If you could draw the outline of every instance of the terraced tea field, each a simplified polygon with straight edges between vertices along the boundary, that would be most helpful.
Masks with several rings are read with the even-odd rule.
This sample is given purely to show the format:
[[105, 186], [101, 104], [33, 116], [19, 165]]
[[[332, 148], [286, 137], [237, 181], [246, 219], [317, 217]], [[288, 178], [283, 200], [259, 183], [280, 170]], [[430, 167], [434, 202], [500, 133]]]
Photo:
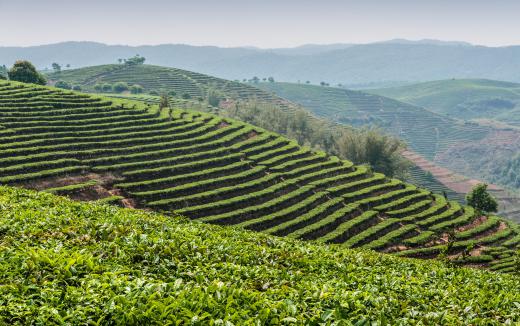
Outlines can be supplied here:
[[[514, 252], [520, 243], [520, 231], [517, 224], [493, 216], [487, 217], [476, 216], [473, 210], [422, 189], [371, 171], [367, 168], [299, 146], [293, 141], [245, 123], [188, 110], [160, 110], [155, 106], [139, 102], [90, 96], [85, 94], [12, 82], [0, 82], [0, 183], [69, 195], [73, 198], [117, 202], [125, 206], [151, 209], [167, 213], [176, 213], [198, 221], [223, 225], [233, 225], [274, 235], [340, 245], [347, 248], [363, 247], [410, 257], [431, 258], [443, 253], [459, 264], [488, 267], [496, 271], [510, 272], [515, 269]], [[453, 237], [448, 238], [447, 231], [454, 231]]]
[[91, 67], [74, 69], [52, 74], [48, 77], [53, 80], [63, 80], [82, 87], [84, 91], [94, 92], [94, 84], [124, 82], [130, 85], [141, 85], [145, 91], [168, 92], [173, 91], [180, 97], [187, 94], [191, 99], [205, 98], [210, 90], [216, 90], [222, 96], [239, 100], [256, 100], [278, 105], [290, 110], [290, 104], [276, 96], [246, 84], [235, 81], [231, 81], [211, 76], [174, 68], [150, 65], [103, 65]]

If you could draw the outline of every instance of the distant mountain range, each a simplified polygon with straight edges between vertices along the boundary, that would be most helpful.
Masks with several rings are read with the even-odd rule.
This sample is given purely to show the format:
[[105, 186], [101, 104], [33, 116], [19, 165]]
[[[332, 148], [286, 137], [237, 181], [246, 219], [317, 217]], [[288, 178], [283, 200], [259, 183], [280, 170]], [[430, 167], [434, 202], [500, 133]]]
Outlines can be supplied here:
[[213, 75], [228, 79], [238, 79], [273, 76], [276, 80], [310, 82], [316, 85], [322, 81], [332, 84], [377, 86], [453, 78], [484, 78], [520, 82], [520, 46], [496, 47], [477, 46], [462, 42], [446, 42], [434, 40], [412, 41], [398, 39], [389, 41], [367, 44], [348, 44], [308, 45], [293, 48], [263, 49], [249, 47], [225, 48], [210, 46], [195, 46], [175, 44], [144, 46], [109, 45], [91, 42], [69, 42], [47, 45], [24, 47], [0, 47], [0, 63], [9, 66], [17, 59], [28, 59], [42, 69], [50, 67], [52, 62], [57, 62], [63, 65], [69, 64], [74, 68], [117, 62], [117, 58], [125, 58], [138, 54], [147, 58], [147, 63], [180, 68]]

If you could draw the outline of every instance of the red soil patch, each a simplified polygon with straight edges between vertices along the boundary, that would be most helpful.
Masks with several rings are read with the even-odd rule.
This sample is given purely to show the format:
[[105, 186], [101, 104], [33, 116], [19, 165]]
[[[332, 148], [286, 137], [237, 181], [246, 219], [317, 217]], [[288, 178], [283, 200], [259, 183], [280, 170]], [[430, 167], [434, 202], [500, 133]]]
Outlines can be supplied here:
[[228, 127], [229, 125], [230, 124], [224, 121], [223, 121], [219, 123], [218, 127], [219, 129]]
[[485, 216], [481, 216], [478, 218], [474, 219], [471, 223], [460, 227], [455, 230], [458, 232], [462, 232], [473, 228], [481, 224], [487, 220], [487, 217]]
[[113, 182], [121, 178], [111, 173], [104, 174], [88, 173], [89, 174], [74, 175], [70, 175], [59, 177], [46, 178], [41, 180], [24, 183], [20, 184], [20, 186], [26, 188], [36, 190], [42, 190], [52, 188], [60, 187], [87, 182], [91, 180], [97, 180], [99, 184], [113, 184]]

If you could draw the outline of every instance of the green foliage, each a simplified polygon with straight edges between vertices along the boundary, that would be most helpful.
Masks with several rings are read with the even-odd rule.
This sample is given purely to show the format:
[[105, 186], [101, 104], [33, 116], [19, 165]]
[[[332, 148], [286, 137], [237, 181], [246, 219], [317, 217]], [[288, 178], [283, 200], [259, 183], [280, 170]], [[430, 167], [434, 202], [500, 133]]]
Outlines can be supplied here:
[[216, 93], [217, 92], [211, 91], [208, 95], [208, 104], [214, 107], [218, 107], [220, 103], [221, 99]]
[[[1, 82], [0, 128], [0, 182], [24, 186], [30, 184], [47, 185], [39, 181], [57, 180], [57, 184], [49, 184], [50, 190], [74, 196], [98, 196], [87, 182], [93, 173], [118, 178], [100, 186], [110, 186], [120, 197], [106, 199], [118, 204], [134, 204], [145, 208], [180, 213], [187, 217], [217, 224], [233, 224], [278, 235], [363, 247], [392, 252], [401, 250], [398, 254], [432, 258], [441, 252], [443, 233], [465, 225], [464, 231], [454, 233], [456, 239], [447, 257], [456, 257], [470, 245], [505, 246], [503, 250], [484, 265], [502, 272], [510, 272], [511, 266], [503, 254], [520, 244], [517, 226], [497, 218], [494, 223], [473, 223], [473, 210], [379, 173], [374, 173], [370, 166], [356, 166], [352, 163], [316, 150], [319, 143], [335, 147], [334, 137], [349, 130], [326, 124], [305, 114], [296, 108], [284, 112], [275, 106], [271, 111], [261, 105], [236, 103], [236, 110], [224, 103], [222, 109], [230, 115], [241, 112], [267, 125], [279, 127], [299, 141], [288, 139], [277, 134], [236, 120], [189, 110], [174, 109], [160, 110], [158, 106], [118, 99], [111, 99], [15, 82]], [[431, 237], [407, 245], [406, 239], [430, 232]], [[67, 175], [81, 177], [77, 182], [71, 184]], [[310, 141], [317, 141], [313, 146], [301, 147], [300, 142], [310, 145]], [[181, 99], [169, 99], [174, 106]]]
[[113, 88], [112, 84], [108, 83], [103, 83], [101, 87], [103, 92], [110, 92], [114, 89]]
[[[520, 321], [519, 305], [520, 281], [516, 277], [473, 270], [447, 267], [437, 262], [412, 261], [379, 254], [370, 251], [344, 250], [334, 247], [276, 238], [262, 234], [189, 222], [183, 219], [95, 204], [74, 203], [59, 197], [11, 188], [0, 187], [0, 224], [3, 245], [0, 255], [2, 276], [0, 322], [6, 324], [55, 323], [84, 324], [94, 321], [103, 324], [216, 324], [220, 323], [249, 324], [379, 323], [384, 324], [464, 324], [483, 325], [514, 324]], [[37, 306], [34, 297], [41, 298]]]
[[53, 64], [52, 62], [52, 69], [57, 73], [61, 72], [61, 65], [58, 65], [60, 64], [54, 62]]
[[77, 91], [81, 91], [82, 89], [83, 88], [79, 85], [74, 85], [72, 88], [72, 90]]
[[7, 79], [8, 71], [7, 67], [5, 65], [1, 65], [0, 68], [0, 80], [5, 80]]
[[163, 94], [160, 99], [159, 106], [160, 109], [165, 108], [170, 108], [171, 105], [170, 104], [169, 96], [165, 94]]
[[113, 91], [117, 93], [121, 93], [129, 90], [128, 84], [124, 82], [116, 82], [112, 87]]
[[338, 141], [338, 150], [341, 156], [348, 158], [356, 164], [368, 164], [376, 171], [390, 176], [394, 176], [401, 171], [406, 171], [409, 163], [401, 157], [400, 152], [404, 146], [400, 141], [395, 138], [383, 134], [381, 130], [375, 129], [363, 129], [359, 132], [344, 133]]
[[128, 66], [135, 65], [140, 65], [144, 64], [145, 60], [146, 60], [145, 58], [140, 56], [137, 54], [135, 56], [124, 60], [125, 65], [130, 65]]
[[60, 80], [56, 82], [54, 86], [58, 88], [60, 88], [68, 90], [72, 89], [72, 85], [70, 83], [63, 81]]
[[487, 190], [487, 184], [479, 184], [474, 187], [471, 192], [467, 195], [466, 200], [467, 200], [467, 204], [474, 208], [479, 212], [485, 213], [496, 212], [498, 207], [496, 199], [491, 196]]
[[26, 83], [30, 83], [42, 85], [45, 85], [47, 81], [44, 76], [37, 72], [37, 71], [33, 64], [28, 61], [18, 60], [20, 61], [16, 61], [12, 68], [8, 71], [8, 75], [10, 80], [22, 82]]
[[188, 93], [183, 93], [182, 96], [183, 99], [190, 99], [192, 98], [190, 94]]
[[143, 93], [144, 90], [143, 87], [137, 84], [135, 84], [130, 87], [130, 92], [133, 94], [139, 94]]

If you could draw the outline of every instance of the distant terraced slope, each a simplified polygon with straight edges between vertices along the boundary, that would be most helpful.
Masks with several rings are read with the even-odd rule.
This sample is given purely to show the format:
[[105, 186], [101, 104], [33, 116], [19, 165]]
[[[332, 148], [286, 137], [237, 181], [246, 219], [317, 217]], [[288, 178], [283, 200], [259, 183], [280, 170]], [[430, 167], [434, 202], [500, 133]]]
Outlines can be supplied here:
[[429, 111], [422, 108], [384, 97], [363, 92], [339, 88], [287, 83], [260, 83], [256, 85], [262, 89], [273, 93], [292, 102], [300, 104], [309, 109], [315, 114], [321, 117], [345, 124], [357, 126], [376, 125], [406, 141], [411, 149], [429, 159], [434, 160], [436, 156], [451, 146], [461, 142], [471, 142], [483, 139], [490, 133], [492, 129], [471, 123], [464, 123]]
[[125, 82], [131, 85], [136, 84], [140, 85], [147, 91], [159, 91], [164, 90], [169, 91], [173, 90], [180, 96], [186, 94], [195, 99], [201, 97], [206, 97], [209, 90], [218, 90], [219, 94], [235, 99], [249, 100], [254, 99], [261, 101], [279, 105], [286, 107], [291, 106], [278, 97], [243, 83], [223, 79], [180, 69], [150, 65], [103, 65], [62, 71], [58, 73], [54, 73], [49, 75], [50, 80], [61, 80], [69, 82], [76, 85], [81, 85], [85, 91], [94, 91], [93, 86], [98, 83], [108, 83]]
[[368, 92], [396, 99], [404, 102], [423, 107], [438, 113], [467, 120], [472, 119], [494, 119], [509, 124], [520, 126], [520, 84], [500, 81], [480, 79], [452, 79], [448, 80], [433, 81], [398, 87], [366, 90]]
[[[473, 210], [416, 187], [327, 155], [304, 148], [283, 137], [244, 123], [191, 111], [175, 110], [171, 113], [137, 102], [113, 100], [49, 88], [11, 82], [0, 82], [0, 183], [28, 187], [60, 194], [68, 194], [75, 199], [99, 199], [124, 205], [177, 213], [199, 221], [238, 226], [275, 235], [336, 244], [346, 247], [363, 247], [410, 257], [434, 257], [446, 250], [447, 231], [455, 231], [448, 254], [451, 259], [461, 264], [484, 266], [500, 271], [513, 271], [515, 267], [513, 254], [520, 242], [518, 225], [493, 216], [486, 217], [476, 216]], [[470, 257], [461, 257], [463, 250], [468, 250]]]

